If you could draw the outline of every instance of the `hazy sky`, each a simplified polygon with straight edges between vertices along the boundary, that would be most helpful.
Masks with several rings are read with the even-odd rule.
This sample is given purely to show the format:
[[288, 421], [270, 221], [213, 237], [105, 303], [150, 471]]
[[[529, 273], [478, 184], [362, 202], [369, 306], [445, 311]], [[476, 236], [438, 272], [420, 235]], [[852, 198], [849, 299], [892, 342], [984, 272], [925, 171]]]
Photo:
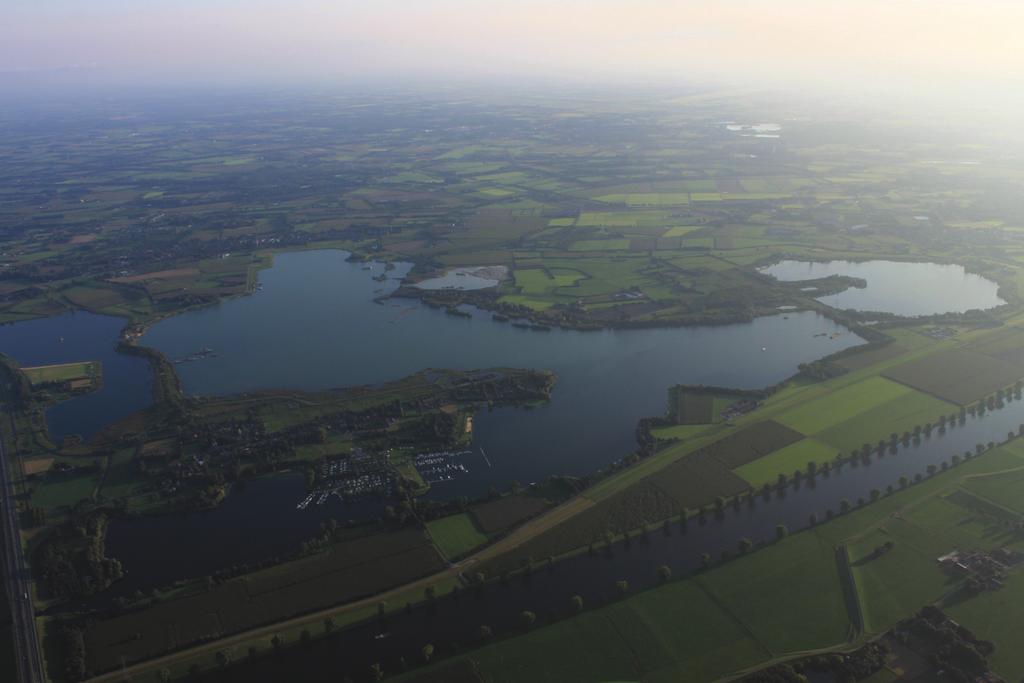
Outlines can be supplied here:
[[649, 81], [719, 79], [781, 83], [812, 83], [851, 88], [898, 83], [902, 87], [940, 91], [972, 86], [1018, 92], [1024, 84], [1024, 3], [1019, 0], [207, 0], [0, 0], [0, 71], [25, 75], [70, 67], [89, 70], [93, 77], [176, 81], [347, 80], [395, 77], [530, 77]]

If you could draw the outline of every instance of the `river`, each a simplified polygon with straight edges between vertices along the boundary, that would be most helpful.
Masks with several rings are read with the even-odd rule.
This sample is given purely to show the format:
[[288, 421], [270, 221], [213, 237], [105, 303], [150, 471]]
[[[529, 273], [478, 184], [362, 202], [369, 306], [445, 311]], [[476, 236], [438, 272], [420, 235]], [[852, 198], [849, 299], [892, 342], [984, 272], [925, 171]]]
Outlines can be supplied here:
[[308, 647], [287, 649], [278, 656], [264, 657], [207, 677], [227, 681], [278, 681], [285, 673], [309, 683], [327, 683], [348, 676], [363, 681], [371, 663], [380, 662], [387, 673], [399, 670], [399, 657], [415, 663], [424, 643], [434, 643], [438, 656], [453, 654], [455, 642], [464, 647], [479, 643], [479, 625], [488, 625], [498, 637], [522, 632], [519, 616], [523, 609], [535, 612], [539, 624], [567, 614], [570, 596], [580, 595], [588, 609], [616, 599], [616, 581], [625, 580], [633, 592], [657, 585], [656, 566], [668, 565], [676, 578], [699, 570], [701, 553], [709, 553], [716, 563], [723, 549], [735, 554], [740, 539], [749, 538], [756, 544], [773, 540], [779, 523], [793, 532], [809, 527], [812, 512], [823, 522], [829, 509], [838, 515], [843, 498], [856, 505], [859, 498], [869, 502], [872, 488], [884, 492], [889, 485], [898, 491], [900, 477], [927, 476], [928, 466], [950, 461], [952, 455], [974, 450], [976, 444], [1004, 440], [1010, 430], [1016, 432], [1024, 421], [1024, 401], [1017, 399], [1002, 408], [952, 425], [942, 435], [938, 431], [880, 457], [873, 452], [870, 464], [847, 465], [799, 486], [790, 485], [782, 496], [775, 490], [767, 499], [758, 493], [753, 505], [727, 506], [722, 516], [709, 515], [704, 523], [691, 519], [684, 530], [674, 521], [666, 535], [661, 528], [652, 529], [643, 540], [636, 538], [630, 543], [616, 542], [611, 553], [599, 548], [595, 555], [584, 553], [558, 561], [550, 568], [535, 569], [528, 577], [514, 577], [506, 583], [495, 583], [480, 591], [469, 588], [458, 601], [447, 597], [429, 605], [419, 605], [409, 613], [395, 613], [383, 621], [374, 618], [355, 625], [331, 637], [315, 640]]

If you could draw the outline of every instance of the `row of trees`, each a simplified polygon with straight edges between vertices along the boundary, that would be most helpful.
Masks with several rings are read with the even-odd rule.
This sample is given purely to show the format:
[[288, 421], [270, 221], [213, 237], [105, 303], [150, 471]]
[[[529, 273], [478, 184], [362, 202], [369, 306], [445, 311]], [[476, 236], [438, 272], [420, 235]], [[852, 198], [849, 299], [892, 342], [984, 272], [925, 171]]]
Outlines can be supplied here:
[[[995, 446], [992, 442], [988, 444], [977, 444], [974, 451], [967, 451], [962, 455], [953, 455], [949, 461], [929, 465], [926, 472], [929, 477], [972, 458]], [[870, 490], [867, 499], [860, 497], [853, 503], [845, 498], [840, 501], [838, 507], [839, 514], [845, 514], [860, 506], [880, 499], [883, 495], [895, 493], [895, 485], [888, 485], [884, 492], [877, 488]], [[735, 554], [742, 555], [750, 552], [757, 546], [750, 538], [741, 538], [737, 542], [734, 550], [722, 550], [720, 556], [723, 561], [732, 558]], [[525, 608], [518, 614], [521, 628], [531, 628], [538, 621], [537, 613]], [[572, 614], [582, 612], [585, 606], [583, 597], [577, 594], [569, 597], [567, 613]], [[697, 514], [704, 517], [711, 508], [718, 514], [723, 514], [728, 501], [723, 497], [719, 497], [712, 506], [701, 509]], [[673, 573], [669, 565], [661, 564], [655, 567], [655, 575], [661, 583], [672, 579]], [[435, 646], [428, 642], [421, 648], [420, 655], [423, 662], [429, 662], [435, 657]], [[481, 625], [478, 630], [479, 641], [483, 642], [493, 638], [493, 631], [489, 625]], [[615, 583], [617, 595], [626, 596], [631, 589], [627, 580], [620, 580]], [[828, 471], [831, 467], [827, 462], [820, 467], [811, 462], [808, 466], [808, 476], [813, 477], [820, 471]], [[779, 541], [789, 535], [789, 530], [783, 523], [775, 527], [775, 536]], [[424, 592], [425, 601], [431, 602], [437, 599], [436, 589], [430, 585]], [[371, 667], [371, 676], [376, 679], [382, 678], [384, 673], [382, 666], [378, 663]], [[880, 555], [892, 550], [894, 546], [891, 542], [875, 548], [874, 555]], [[217, 656], [218, 665], [225, 666], [230, 662], [230, 654], [219, 652]], [[712, 557], [707, 552], [700, 556], [701, 567], [712, 566]], [[329, 618], [324, 621], [323, 632], [328, 635], [335, 627], [333, 620]], [[901, 490], [911, 485], [912, 480], [905, 475], [900, 477], [898, 484]], [[680, 514], [679, 522], [684, 529], [687, 525], [691, 516], [685, 510]], [[284, 640], [276, 636], [273, 642], [275, 649], [283, 648]], [[661, 527], [666, 534], [670, 533], [671, 520], [665, 520]], [[1020, 425], [1017, 434], [1008, 433], [1008, 440], [1024, 433], [1024, 425]], [[312, 637], [309, 631], [303, 631], [299, 641], [307, 641]], [[922, 482], [925, 475], [917, 474], [912, 482]], [[817, 515], [811, 515], [809, 522], [813, 525], [818, 523]], [[732, 501], [733, 505], [740, 505], [741, 496], [735, 496]], [[645, 524], [640, 533], [645, 536], [651, 530]], [[853, 455], [858, 458], [865, 458], [863, 449]], [[384, 606], [383, 602], [378, 607], [379, 614], [383, 618]], [[753, 501], [753, 490], [747, 492], [747, 498]], [[836, 513], [829, 509], [825, 515], [830, 518]], [[873, 449], [869, 447], [867, 454], [869, 458]], [[610, 544], [613, 539], [609, 537], [605, 540]], [[920, 431], [929, 430], [927, 424]], [[548, 564], [553, 563], [553, 558], [548, 558]], [[531, 568], [533, 563], [527, 559], [527, 563]], [[453, 590], [456, 600], [459, 592]], [[480, 576], [481, 582], [487, 577]]]

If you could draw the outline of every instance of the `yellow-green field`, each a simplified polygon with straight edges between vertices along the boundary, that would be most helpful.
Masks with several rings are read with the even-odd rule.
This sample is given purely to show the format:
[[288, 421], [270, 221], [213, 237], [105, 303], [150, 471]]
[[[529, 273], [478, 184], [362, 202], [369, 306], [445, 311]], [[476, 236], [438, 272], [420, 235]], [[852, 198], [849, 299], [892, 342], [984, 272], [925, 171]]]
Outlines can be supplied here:
[[[942, 572], [934, 559], [956, 547], [995, 548], [1007, 543], [1020, 550], [1024, 540], [1000, 522], [956, 502], [957, 492], [974, 481], [1001, 481], [1005, 470], [1024, 472], [1024, 441], [1014, 441], [917, 485], [697, 575], [676, 581], [584, 613], [465, 654], [488, 680], [499, 682], [583, 680], [640, 680], [666, 683], [708, 681], [789, 653], [856, 644], [879, 633], [950, 592], [960, 581]], [[951, 615], [980, 636], [995, 642], [994, 669], [1008, 680], [1018, 680], [1024, 672], [1024, 658], [1015, 645], [1024, 608], [1024, 574], [1012, 574], [1006, 588], [955, 603], [947, 608]], [[850, 595], [866, 619], [866, 633], [858, 634], [845, 593], [835, 550], [847, 546], [855, 590]], [[889, 540], [895, 544], [887, 553], [874, 553]]]
[[[948, 415], [956, 411], [956, 406], [888, 379], [863, 372], [825, 383], [795, 390], [788, 397], [785, 391], [779, 398], [793, 397], [789, 400], [769, 401], [766, 407], [778, 421], [806, 435], [815, 437], [816, 442], [837, 452], [846, 452], [860, 447], [865, 443], [873, 444], [895, 432], [899, 434], [930, 422], [934, 423], [940, 415]], [[780, 458], [779, 462], [788, 462], [777, 453], [772, 456]], [[805, 400], [792, 400], [798, 397]]]
[[780, 415], [775, 419], [804, 434], [816, 434], [845, 421], [870, 409], [911, 392], [909, 388], [879, 377], [871, 377], [828, 394], [822, 397], [798, 406]]
[[56, 383], [84, 379], [94, 383], [99, 381], [101, 370], [101, 364], [97, 361], [77, 362], [56, 364], [23, 368], [23, 371], [33, 385], [48, 383]]
[[433, 541], [442, 554], [449, 560], [463, 555], [487, 542], [487, 536], [478, 530], [471, 516], [467, 512], [434, 520], [427, 524], [427, 529]]
[[806, 438], [734, 470], [738, 474], [754, 486], [758, 486], [776, 481], [779, 474], [792, 475], [796, 470], [805, 471], [810, 461], [818, 465], [834, 459], [837, 453], [834, 449], [812, 438]]

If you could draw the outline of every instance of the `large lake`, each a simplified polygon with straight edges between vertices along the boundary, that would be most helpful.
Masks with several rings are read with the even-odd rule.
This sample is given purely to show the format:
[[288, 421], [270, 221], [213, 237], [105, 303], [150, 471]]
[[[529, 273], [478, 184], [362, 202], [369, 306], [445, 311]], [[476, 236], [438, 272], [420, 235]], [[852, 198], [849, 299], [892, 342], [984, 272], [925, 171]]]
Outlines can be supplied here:
[[818, 262], [812, 261], [784, 260], [758, 271], [782, 281], [804, 281], [839, 275], [864, 279], [868, 285], [864, 288], [851, 288], [839, 293], [818, 298], [821, 302], [838, 309], [891, 313], [903, 316], [931, 315], [952, 312], [960, 313], [973, 309], [985, 310], [1005, 303], [998, 295], [998, 284], [977, 274], [968, 273], [962, 265], [881, 260], [855, 262], [838, 260]]
[[431, 367], [465, 369], [503, 366], [553, 369], [559, 376], [550, 403], [532, 410], [505, 408], [480, 413], [475, 421], [475, 445], [485, 448], [491, 467], [480, 458], [468, 463], [470, 475], [435, 486], [433, 496], [480, 495], [493, 483], [503, 487], [514, 479], [526, 484], [552, 474], [587, 474], [635, 450], [635, 426], [641, 417], [664, 414], [667, 388], [676, 382], [754, 388], [773, 384], [795, 373], [799, 365], [863, 341], [846, 329], [813, 312], [784, 314], [726, 326], [585, 332], [558, 330], [536, 332], [493, 321], [488, 313], [474, 310], [472, 318], [455, 317], [412, 300], [374, 300], [394, 290], [411, 266], [399, 264], [383, 283], [372, 278], [383, 269], [346, 261], [347, 252], [328, 250], [278, 255], [272, 268], [261, 273], [262, 292], [205, 309], [189, 312], [158, 323], [140, 341], [176, 359], [208, 346], [216, 356], [177, 365], [185, 390], [193, 394], [226, 394], [263, 388], [286, 387], [311, 390], [385, 382]]
[[[185, 390], [193, 394], [227, 394], [263, 388], [286, 387], [312, 390], [389, 381], [431, 366], [468, 369], [501, 366], [548, 368], [559, 375], [550, 403], [531, 409], [501, 408], [477, 414], [473, 445], [486, 449], [491, 465], [478, 456], [466, 463], [470, 471], [466, 477], [435, 485], [430, 496], [481, 495], [493, 484], [503, 488], [514, 479], [526, 484], [553, 474], [585, 475], [635, 450], [635, 427], [640, 417], [664, 414], [667, 388], [676, 383], [700, 383], [745, 388], [768, 386], [797, 372], [798, 365], [863, 342], [850, 331], [813, 312], [780, 314], [741, 324], [707, 327], [583, 332], [559, 330], [537, 332], [493, 321], [488, 313], [474, 310], [472, 318], [454, 317], [411, 300], [380, 299], [397, 287], [410, 266], [398, 265], [382, 283], [372, 278], [384, 269], [346, 261], [347, 253], [335, 250], [279, 254], [273, 267], [260, 273], [261, 292], [161, 321], [141, 339], [176, 360], [209, 346], [217, 355], [176, 365]], [[380, 501], [344, 505], [334, 497], [322, 507], [295, 510], [304, 485], [298, 477], [276, 477], [251, 483], [245, 491], [234, 492], [220, 509], [186, 516], [117, 520], [108, 532], [108, 551], [123, 560], [130, 574], [119, 590], [208, 573], [228, 564], [289, 551], [328, 517], [360, 520], [379, 514]], [[80, 313], [0, 327], [0, 349], [26, 364], [95, 359], [104, 361], [104, 390], [53, 407], [47, 415], [54, 432], [90, 435], [111, 421], [150, 404], [151, 379], [146, 361], [114, 352], [122, 319]], [[229, 538], [260, 528], [245, 552], [218, 552]]]

